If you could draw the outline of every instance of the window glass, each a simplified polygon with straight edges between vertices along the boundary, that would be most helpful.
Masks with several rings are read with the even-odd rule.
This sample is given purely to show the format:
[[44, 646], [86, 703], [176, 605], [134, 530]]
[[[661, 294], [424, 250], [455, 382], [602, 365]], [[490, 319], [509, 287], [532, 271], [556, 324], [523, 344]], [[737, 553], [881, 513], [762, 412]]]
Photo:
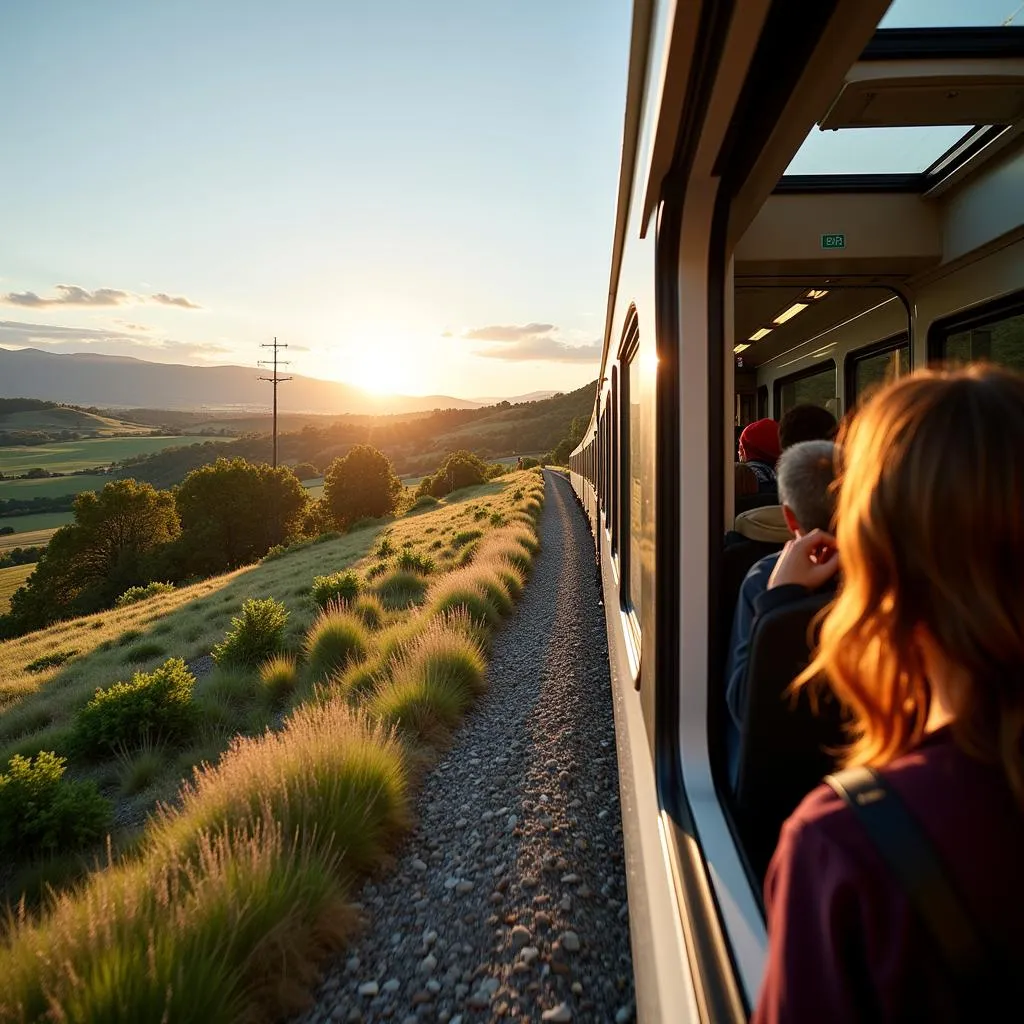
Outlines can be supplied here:
[[641, 603], [641, 472], [640, 403], [640, 362], [638, 353], [634, 352], [626, 372], [628, 381], [629, 459], [628, 481], [629, 485], [629, 579], [628, 590], [629, 604], [639, 615]]
[[864, 127], [824, 130], [813, 127], [785, 171], [786, 175], [922, 173], [968, 133], [966, 126], [922, 126]]
[[854, 400], [859, 401], [871, 391], [909, 372], [910, 354], [909, 343], [888, 350], [854, 358]]
[[838, 412], [838, 403], [836, 395], [836, 365], [831, 361], [819, 370], [809, 374], [803, 374], [776, 382], [776, 401], [775, 418], [778, 419], [796, 405], [805, 404], [817, 405], [826, 408], [836, 416]]
[[989, 27], [1024, 24], [1024, 11], [1016, 0], [894, 0], [879, 24], [880, 29], [948, 27]]
[[1024, 371], [1024, 312], [951, 333], [944, 338], [942, 354], [944, 360], [959, 364], [981, 361], [991, 362], [1019, 370]]
[[618, 379], [617, 368], [613, 366], [611, 371], [610, 414], [610, 474], [608, 492], [608, 513], [611, 531], [611, 548], [613, 553], [617, 553], [618, 547], [618, 484], [619, 462], [618, 437]]

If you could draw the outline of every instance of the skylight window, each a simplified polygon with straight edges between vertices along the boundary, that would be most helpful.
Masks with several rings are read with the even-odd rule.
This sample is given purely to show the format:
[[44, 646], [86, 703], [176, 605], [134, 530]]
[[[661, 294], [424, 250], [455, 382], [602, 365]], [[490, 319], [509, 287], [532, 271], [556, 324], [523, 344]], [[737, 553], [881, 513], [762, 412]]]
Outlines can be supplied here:
[[965, 135], [965, 126], [924, 126], [840, 129], [835, 131], [823, 131], [814, 126], [786, 170], [787, 175], [823, 175], [912, 174], [924, 172]]
[[1019, 0], [895, 0], [878, 26], [882, 29], [950, 27], [994, 27], [1004, 25], [1024, 25], [1024, 4]]

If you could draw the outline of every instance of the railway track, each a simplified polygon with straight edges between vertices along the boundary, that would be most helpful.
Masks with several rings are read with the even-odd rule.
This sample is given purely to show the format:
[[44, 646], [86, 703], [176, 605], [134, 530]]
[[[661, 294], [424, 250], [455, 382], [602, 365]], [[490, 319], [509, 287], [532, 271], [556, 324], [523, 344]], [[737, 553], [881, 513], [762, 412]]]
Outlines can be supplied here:
[[444, 1022], [459, 1024], [512, 1017], [541, 1021], [627, 1022], [633, 1019], [633, 987], [606, 637], [593, 566], [592, 543], [567, 481], [549, 472], [540, 529], [542, 545], [529, 586], [515, 614], [495, 640], [489, 671], [489, 690], [459, 732], [451, 749], [428, 777], [420, 796], [421, 821], [390, 873], [365, 885], [360, 897], [367, 924], [358, 942], [331, 968], [301, 1024], [352, 1021]]

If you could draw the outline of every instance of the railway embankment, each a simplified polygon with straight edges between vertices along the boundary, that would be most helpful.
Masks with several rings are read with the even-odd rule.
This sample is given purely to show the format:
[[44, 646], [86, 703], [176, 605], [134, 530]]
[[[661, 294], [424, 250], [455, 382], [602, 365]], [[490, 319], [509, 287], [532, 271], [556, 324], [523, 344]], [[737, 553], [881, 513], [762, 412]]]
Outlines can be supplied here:
[[301, 1018], [302, 1024], [348, 1021], [444, 1022], [458, 1024], [512, 1017], [541, 1021], [630, 1021], [633, 1017], [633, 986], [607, 648], [588, 532], [565, 479], [549, 473], [540, 527], [542, 546], [522, 602], [494, 642], [486, 692], [422, 786], [417, 827], [399, 852], [394, 869], [366, 883], [358, 897], [365, 925], [359, 937], [334, 964], [318, 989], [316, 1006]]

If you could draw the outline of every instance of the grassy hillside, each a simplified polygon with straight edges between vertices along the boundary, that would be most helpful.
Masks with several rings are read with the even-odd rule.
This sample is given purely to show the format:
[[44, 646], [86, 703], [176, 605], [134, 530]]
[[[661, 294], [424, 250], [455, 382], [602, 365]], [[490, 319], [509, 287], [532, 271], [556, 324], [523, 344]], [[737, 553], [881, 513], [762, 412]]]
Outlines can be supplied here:
[[73, 513], [42, 513], [25, 516], [0, 518], [0, 526], [13, 526], [17, 532], [11, 534], [0, 535], [0, 553], [18, 547], [46, 546], [56, 529], [73, 520]]
[[[74, 1006], [76, 1019], [271, 1020], [297, 1010], [316, 973], [316, 961], [351, 935], [350, 884], [380, 862], [409, 824], [415, 766], [425, 764], [484, 687], [488, 637], [521, 593], [537, 542], [535, 528], [544, 492], [538, 473], [523, 472], [419, 507], [394, 522], [301, 546], [237, 572], [0, 644], [0, 772], [9, 758], [49, 749], [72, 758], [67, 787], [94, 785], [114, 806], [110, 854], [92, 859], [103, 847], [39, 858], [19, 848], [0, 874], [7, 895], [35, 897], [45, 881], [58, 888], [41, 913], [18, 917], [0, 940], [0, 1019], [38, 1019], [52, 1005]], [[117, 717], [119, 744], [103, 756], [82, 754], [84, 706], [98, 707], [94, 689], [159, 666], [171, 655], [190, 659], [199, 681], [189, 682], [184, 698], [200, 719], [191, 734], [125, 733], [127, 703]], [[206, 658], [248, 596], [281, 600], [289, 614], [281, 655], [261, 666], [229, 663], [222, 647], [213, 671]], [[317, 576], [348, 567], [354, 572], [360, 598], [317, 615]], [[14, 818], [16, 837], [34, 823]], [[235, 643], [236, 658], [250, 650]]]
[[105, 437], [129, 435], [149, 435], [154, 427], [109, 416], [92, 413], [79, 408], [60, 406], [12, 412], [5, 412], [0, 404], [0, 433], [12, 431], [27, 431], [53, 433], [68, 430], [93, 437]]
[[[35, 568], [35, 564], [24, 564], [0, 569], [0, 615], [5, 614], [9, 608], [11, 595], [20, 587]], [[7, 538], [0, 538], [1, 541]], [[1, 545], [0, 550], [4, 550]]]

